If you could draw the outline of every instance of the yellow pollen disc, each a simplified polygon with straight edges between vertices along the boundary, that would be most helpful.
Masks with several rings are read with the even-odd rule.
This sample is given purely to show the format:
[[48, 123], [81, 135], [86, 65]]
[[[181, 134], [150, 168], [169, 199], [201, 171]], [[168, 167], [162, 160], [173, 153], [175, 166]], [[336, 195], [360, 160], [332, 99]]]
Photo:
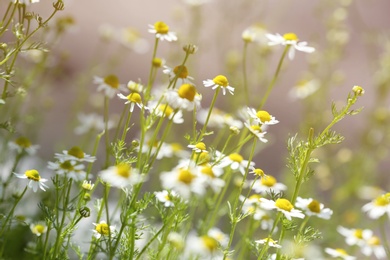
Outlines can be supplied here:
[[217, 85], [224, 87], [226, 87], [230, 84], [229, 83], [226, 77], [222, 75], [220, 75], [216, 76], [213, 80], [213, 82]]
[[83, 183], [82, 186], [82, 188], [89, 191], [92, 190], [92, 184], [88, 183]]
[[131, 166], [125, 163], [121, 163], [116, 166], [116, 174], [122, 177], [127, 178], [130, 176], [131, 172]]
[[197, 149], [203, 150], [206, 150], [206, 145], [202, 142], [197, 143], [195, 146]]
[[167, 201], [171, 201], [170, 197], [168, 196], [170, 195], [165, 195], [164, 197]]
[[374, 204], [378, 206], [385, 206], [389, 204], [390, 202], [389, 197], [385, 195], [383, 195], [379, 197], [375, 199], [375, 200]]
[[186, 184], [190, 184], [192, 181], [196, 176], [192, 174], [189, 170], [185, 170], [181, 169], [179, 172], [178, 180]]
[[195, 86], [194, 86], [190, 84], [182, 84], [178, 90], [178, 95], [182, 98], [186, 99], [190, 101], [193, 101], [195, 96], [197, 93]]
[[176, 66], [173, 70], [174, 74], [179, 78], [187, 78], [189, 73], [188, 74], [188, 70], [186, 66], [180, 65], [178, 66]]
[[336, 251], [342, 255], [347, 256], [348, 255], [344, 249], [337, 248], [336, 250], [335, 248]]
[[276, 200], [275, 205], [277, 207], [281, 209], [289, 212], [294, 208], [292, 204], [286, 199], [280, 198]]
[[264, 171], [261, 169], [257, 168], [253, 170], [255, 175], [262, 177], [266, 176], [265, 175]]
[[100, 223], [102, 224], [97, 224], [95, 230], [99, 233], [103, 235], [109, 235], [109, 228], [108, 224], [104, 223]]
[[370, 238], [367, 242], [368, 244], [373, 246], [377, 246], [381, 245], [379, 238], [376, 236], [374, 236]]
[[27, 170], [25, 173], [25, 177], [26, 175], [28, 179], [36, 181], [39, 181], [41, 178], [38, 171], [34, 169], [30, 170]]
[[363, 237], [363, 230], [361, 229], [356, 229], [354, 233], [354, 236], [357, 238], [362, 239]]
[[104, 83], [105, 83], [111, 87], [112, 88], [117, 89], [119, 86], [119, 80], [117, 76], [113, 75], [108, 75], [108, 76], [104, 78]]
[[257, 117], [262, 121], [260, 122], [267, 122], [271, 121], [271, 116], [267, 111], [261, 110], [256, 113]]
[[45, 226], [41, 225], [42, 224], [38, 224], [34, 227], [34, 231], [36, 231], [36, 233], [40, 233], [41, 234], [45, 232]]
[[273, 187], [277, 182], [277, 180], [272, 176], [269, 175], [261, 179], [262, 186], [263, 185], [264, 185], [268, 187]]
[[161, 67], [163, 63], [162, 59], [158, 58], [154, 58], [152, 62], [152, 65], [156, 67]]
[[234, 153], [229, 155], [230, 160], [234, 161], [235, 162], [239, 162], [243, 161], [243, 157], [239, 154], [238, 153]]
[[206, 236], [202, 236], [201, 238], [206, 248], [211, 252], [215, 251], [217, 249], [218, 245], [218, 244], [217, 240], [209, 236], [205, 235]]
[[309, 203], [308, 207], [311, 212], [320, 213], [321, 209], [320, 204], [317, 200], [311, 200], [313, 201]]
[[194, 160], [196, 161], [198, 165], [202, 165], [208, 163], [210, 160], [211, 159], [209, 153], [205, 152], [202, 152], [197, 154], [197, 158]]
[[167, 34], [169, 30], [169, 26], [163, 22], [161, 21], [159, 21], [154, 24], [154, 27], [157, 33], [163, 34]]
[[292, 41], [298, 41], [298, 38], [296, 34], [292, 33], [287, 33], [283, 35], [283, 37], [285, 40]]
[[262, 197], [258, 194], [254, 194], [252, 195], [247, 199], [252, 200], [258, 200]]
[[256, 132], [260, 132], [261, 134], [262, 130], [261, 127], [257, 125], [252, 125], [250, 126], [253, 131]]
[[31, 146], [31, 143], [29, 139], [25, 137], [20, 137], [16, 139], [15, 142], [17, 145], [23, 148], [27, 148]]
[[165, 104], [161, 105], [160, 104], [158, 108], [162, 113], [163, 111], [164, 116], [170, 116], [173, 112], [174, 111], [169, 105]]
[[140, 94], [134, 92], [134, 93], [129, 94], [127, 97], [127, 99], [131, 102], [139, 104], [143, 102], [142, 101]]
[[80, 148], [75, 146], [76, 147], [72, 147], [68, 152], [68, 154], [80, 159], [84, 158], [85, 154]]
[[68, 171], [73, 171], [74, 169], [74, 167], [70, 161], [68, 160], [69, 161], [65, 161], [62, 163], [60, 165], [61, 168]]
[[202, 173], [213, 178], [215, 177], [215, 176], [213, 172], [212, 167], [208, 166], [206, 166], [201, 169], [201, 173]]

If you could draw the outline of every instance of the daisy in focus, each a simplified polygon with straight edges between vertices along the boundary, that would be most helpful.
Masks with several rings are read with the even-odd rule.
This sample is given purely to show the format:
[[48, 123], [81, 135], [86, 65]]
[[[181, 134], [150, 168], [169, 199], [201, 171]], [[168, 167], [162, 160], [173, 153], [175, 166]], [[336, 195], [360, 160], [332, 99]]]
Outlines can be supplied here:
[[222, 90], [223, 95], [225, 95], [227, 90], [231, 95], [234, 95], [234, 88], [230, 86], [228, 81], [226, 77], [222, 75], [218, 75], [211, 80], [212, 79], [205, 80], [203, 81], [203, 85], [206, 87], [212, 87], [213, 90], [219, 88], [223, 89]]
[[252, 134], [262, 142], [265, 143], [269, 142], [268, 141], [265, 137], [265, 134], [268, 132], [263, 132], [261, 128], [262, 127], [257, 124], [250, 124], [246, 122], [245, 124], [244, 122], [245, 127], [247, 127]]
[[161, 21], [157, 21], [154, 25], [149, 25], [149, 29], [148, 32], [154, 34], [156, 38], [162, 40], [160, 41], [166, 40], [170, 42], [172, 41], [176, 41], [177, 39], [177, 37], [175, 33], [169, 31], [169, 26], [165, 23]]
[[287, 219], [290, 220], [294, 217], [300, 218], [304, 218], [306, 216], [302, 213], [303, 212], [294, 208], [294, 207], [289, 200], [282, 198], [278, 198], [276, 201], [270, 200], [264, 198], [260, 198], [261, 207], [268, 210], [275, 209], [280, 212], [282, 212]]
[[45, 184], [43, 183], [47, 181], [47, 179], [41, 178], [38, 171], [34, 169], [30, 169], [32, 170], [28, 170], [23, 174], [14, 173], [14, 175], [18, 178], [24, 179], [28, 179], [31, 181], [28, 183], [28, 187], [32, 189], [35, 192], [37, 192], [38, 188], [39, 188], [44, 191], [47, 191], [44, 189], [49, 187]]
[[305, 41], [299, 41], [298, 37], [296, 34], [292, 33], [287, 33], [282, 36], [283, 35], [277, 34], [271, 34], [267, 33], [266, 36], [269, 40], [269, 41], [268, 45], [273, 46], [273, 45], [277, 45], [290, 46], [290, 48], [288, 52], [288, 56], [291, 61], [294, 58], [295, 54], [295, 50], [308, 53], [311, 53], [315, 51], [315, 48], [307, 46], [307, 42]]
[[316, 216], [323, 219], [330, 219], [331, 215], [334, 214], [332, 210], [328, 208], [324, 208], [324, 205], [316, 200], [312, 199], [313, 198], [304, 199], [298, 196], [295, 205], [298, 208], [302, 209], [307, 216]]
[[261, 125], [273, 125], [279, 123], [279, 121], [275, 119], [275, 117], [269, 114], [267, 111], [263, 110], [256, 111], [255, 109], [248, 107], [247, 108], [247, 112], [250, 118]]
[[174, 109], [179, 109], [184, 110], [191, 111], [195, 108], [199, 108], [202, 97], [197, 91], [195, 86], [191, 84], [182, 84], [178, 89], [170, 90], [167, 91], [164, 95], [168, 103]]
[[130, 104], [130, 109], [128, 110], [132, 113], [136, 104], [141, 110], [143, 107], [141, 95], [136, 92], [133, 92], [126, 96], [121, 93], [117, 94], [117, 96], [121, 99], [126, 100], [125, 104]]
[[111, 98], [113, 98], [115, 94], [121, 91], [125, 92], [127, 90], [125, 86], [122, 84], [120, 84], [118, 77], [115, 75], [109, 75], [103, 78], [96, 76], [94, 76], [94, 78], [93, 82], [98, 85], [98, 91], [103, 91], [106, 97]]
[[126, 163], [120, 163], [118, 164], [110, 167], [106, 169], [99, 172], [100, 177], [103, 181], [111, 186], [119, 188], [123, 188], [137, 184], [141, 182], [141, 177], [137, 168], [132, 168], [130, 164]]

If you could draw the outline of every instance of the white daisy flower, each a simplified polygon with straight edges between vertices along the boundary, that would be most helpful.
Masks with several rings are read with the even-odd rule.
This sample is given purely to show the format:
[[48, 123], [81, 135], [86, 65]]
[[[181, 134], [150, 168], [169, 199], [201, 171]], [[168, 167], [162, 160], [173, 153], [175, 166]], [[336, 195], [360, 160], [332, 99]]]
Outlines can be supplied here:
[[95, 185], [94, 183], [93, 185], [91, 181], [84, 180], [82, 184], [82, 188], [86, 191], [90, 191], [93, 190], [93, 189]]
[[267, 44], [271, 46], [276, 45], [290, 46], [290, 48], [288, 54], [289, 59], [291, 60], [294, 58], [295, 54], [295, 50], [302, 51], [302, 52], [311, 53], [315, 51], [315, 48], [307, 46], [307, 42], [303, 41], [299, 41], [299, 40], [296, 34], [292, 33], [287, 33], [282, 36], [283, 35], [277, 34], [268, 34], [267, 32], [266, 37], [271, 41]]
[[31, 141], [27, 138], [22, 136], [18, 138], [13, 141], [9, 142], [9, 148], [10, 148], [17, 151], [19, 153], [25, 152], [30, 155], [34, 155], [37, 151], [39, 147], [39, 145], [32, 145]]
[[[248, 160], [244, 160], [242, 156], [240, 154], [236, 153], [232, 153], [232, 154], [223, 157], [218, 165], [218, 166], [224, 168], [222, 167], [230, 166], [231, 169], [237, 171], [244, 175], [249, 163], [249, 167], [253, 166], [256, 164], [253, 162], [249, 162]], [[221, 158], [222, 157], [220, 153], [217, 153], [217, 158]]]
[[140, 83], [135, 82], [130, 80], [127, 84], [127, 88], [132, 92], [142, 93], [142, 92], [144, 88], [144, 86]]
[[79, 164], [77, 161], [71, 160], [60, 160], [56, 162], [48, 162], [48, 168], [56, 172], [56, 174], [61, 175], [66, 175], [67, 177], [72, 179], [76, 181], [80, 181], [85, 180], [86, 176], [86, 172], [84, 171], [85, 167], [83, 164]]
[[165, 40], [166, 40], [170, 42], [172, 41], [176, 41], [177, 39], [177, 37], [175, 33], [169, 31], [169, 26], [165, 23], [161, 21], [157, 21], [159, 22], [154, 23], [154, 25], [149, 25], [149, 29], [148, 32], [156, 35], [154, 36], [162, 41]]
[[234, 88], [230, 86], [228, 81], [226, 77], [222, 75], [218, 75], [211, 80], [212, 79], [205, 80], [203, 81], [203, 85], [206, 87], [212, 87], [213, 90], [219, 88], [223, 89], [222, 90], [223, 95], [227, 94], [226, 93], [226, 89], [232, 95], [234, 95]]
[[276, 201], [270, 200], [264, 198], [260, 198], [261, 207], [268, 210], [275, 209], [278, 211], [282, 212], [287, 219], [290, 220], [294, 217], [300, 218], [304, 218], [305, 216], [301, 211], [294, 208], [294, 207], [289, 200], [282, 198], [278, 198]]
[[184, 122], [182, 110], [176, 110], [169, 105], [160, 103], [160, 104], [156, 101], [149, 101], [147, 106], [149, 111], [155, 115], [159, 117], [167, 117], [168, 119], [173, 121], [173, 123], [177, 124], [181, 124]]
[[256, 111], [255, 109], [248, 107], [247, 108], [247, 112], [251, 119], [257, 122], [262, 125], [273, 125], [279, 123], [279, 121], [277, 120], [271, 115], [266, 111], [262, 110]]
[[164, 142], [162, 144], [161, 142], [156, 140], [153, 144], [150, 140], [147, 140], [144, 144], [142, 148], [142, 153], [149, 153], [149, 152], [151, 148], [151, 154], [155, 154], [156, 153], [159, 146], [161, 146], [156, 157], [157, 160], [160, 160], [164, 158], [170, 158], [173, 156], [174, 152], [174, 150], [172, 146]]
[[55, 158], [62, 162], [64, 161], [71, 160], [79, 162], [88, 162], [90, 163], [95, 161], [97, 157], [84, 153], [82, 149], [76, 146], [75, 146], [68, 150], [63, 150], [63, 153], [61, 154], [59, 153], [55, 153]]
[[387, 256], [386, 252], [380, 241], [378, 237], [374, 235], [373, 234], [370, 238], [366, 239], [366, 242], [361, 248], [362, 253], [366, 256], [371, 256], [372, 254], [375, 255], [376, 258], [381, 259], [385, 259]]
[[179, 65], [174, 68], [173, 69], [167, 66], [163, 66], [163, 73], [169, 75], [169, 79], [172, 80], [176, 78], [179, 80], [181, 84], [193, 84], [194, 77], [189, 76], [189, 73], [187, 67], [183, 65]]
[[130, 164], [124, 163], [119, 163], [118, 165], [112, 166], [106, 169], [99, 172], [99, 174], [102, 180], [110, 185], [114, 187], [121, 188], [126, 188], [126, 187], [140, 183], [142, 180], [138, 169], [134, 168], [132, 168]]
[[[103, 117], [97, 114], [84, 114], [82, 113], [77, 115], [80, 125], [75, 128], [74, 130], [75, 134], [79, 135], [87, 133], [94, 131], [101, 132], [105, 129], [105, 125]], [[112, 129], [114, 127], [114, 123], [111, 119], [108, 122], [108, 129]]]
[[115, 226], [108, 226], [108, 225], [105, 220], [104, 222], [103, 220], [99, 222], [101, 223], [92, 223], [95, 227], [96, 228], [92, 230], [96, 238], [99, 239], [103, 236], [107, 236], [110, 235], [111, 237], [115, 237], [115, 231], [116, 233]]
[[208, 164], [204, 164], [206, 165], [202, 165], [198, 166], [199, 174], [199, 178], [204, 178], [204, 183], [212, 189], [215, 193], [219, 193], [221, 189], [225, 186], [225, 181], [218, 177], [223, 174], [223, 169], [216, 166], [213, 167]]
[[179, 196], [176, 192], [172, 190], [173, 191], [168, 192], [167, 190], [164, 190], [160, 192], [154, 192], [155, 196], [157, 199], [159, 201], [163, 203], [165, 207], [172, 207], [174, 206], [174, 202], [172, 201], [174, 198]]
[[44, 189], [49, 187], [45, 184], [43, 183], [47, 181], [47, 179], [41, 178], [38, 171], [34, 169], [30, 169], [32, 170], [28, 170], [23, 174], [14, 173], [14, 175], [18, 178], [25, 179], [29, 179], [30, 181], [28, 185], [28, 187], [32, 189], [35, 192], [37, 192], [38, 188], [39, 188], [44, 191], [47, 191]]
[[334, 214], [332, 210], [328, 208], [324, 208], [323, 204], [318, 202], [318, 201], [311, 198], [307, 199], [304, 199], [298, 196], [295, 205], [298, 208], [302, 209], [307, 216], [316, 216], [323, 219], [330, 219], [331, 215]]
[[122, 84], [119, 83], [119, 79], [114, 75], [109, 75], [104, 78], [98, 77], [99, 76], [94, 76], [94, 81], [93, 79], [94, 84], [98, 84], [98, 91], [103, 91], [105, 95], [109, 98], [113, 98], [115, 94], [121, 91], [125, 92], [126, 91], [127, 91], [126, 87]]
[[249, 129], [252, 134], [258, 138], [261, 142], [266, 143], [269, 141], [265, 138], [265, 134], [268, 132], [263, 132], [260, 125], [256, 124], [252, 125], [248, 123], [244, 123], [245, 126]]
[[204, 152], [208, 153], [207, 148], [205, 144], [206, 143], [200, 142], [199, 142], [197, 143], [192, 145], [188, 145], [187, 147], [192, 149], [195, 153], [200, 153]]
[[136, 104], [141, 110], [143, 106], [142, 101], [141, 95], [136, 92], [133, 92], [126, 96], [121, 93], [117, 94], [117, 96], [121, 99], [126, 100], [125, 104], [129, 104], [130, 102], [130, 112], [134, 112], [133, 111]]
[[[227, 126], [232, 127], [230, 126], [234, 126], [240, 129], [243, 127], [243, 123], [239, 120], [236, 119], [231, 115], [217, 108], [213, 108], [213, 109], [208, 122], [208, 127], [215, 128], [220, 128], [218, 129], [224, 128]], [[199, 123], [204, 124], [206, 120], [208, 114], [209, 108], [205, 108], [207, 109], [200, 109], [197, 113], [197, 119]]]
[[46, 233], [48, 228], [47, 227], [46, 223], [44, 222], [40, 222], [36, 223], [31, 223], [30, 225], [30, 229], [32, 232], [34, 234], [39, 237], [40, 236], [45, 233]]
[[268, 244], [269, 247], [279, 248], [283, 247], [277, 243], [277, 239], [276, 241], [271, 238], [264, 238], [266, 239], [257, 240], [254, 242], [262, 245]]
[[229, 241], [229, 237], [218, 228], [214, 227], [207, 232], [207, 234], [208, 236], [215, 239], [223, 248], [227, 247]]
[[184, 259], [192, 259], [196, 256], [200, 259], [223, 259], [223, 253], [219, 249], [219, 245], [218, 241], [214, 238], [208, 235], [204, 235], [200, 236], [196, 235], [193, 231], [188, 236], [186, 242], [186, 247], [184, 251]]
[[184, 110], [191, 111], [195, 108], [199, 108], [202, 97], [203, 96], [198, 93], [197, 92], [195, 86], [190, 84], [183, 84], [177, 89], [172, 90], [168, 90], [164, 95], [165, 98], [169, 105], [174, 109], [179, 109]]
[[368, 213], [368, 216], [373, 219], [377, 219], [383, 215], [386, 214], [390, 217], [390, 193], [386, 193], [378, 197], [374, 200], [369, 203], [365, 204], [362, 208], [363, 211]]
[[357, 258], [352, 256], [351, 256], [347, 254], [347, 252], [343, 249], [339, 248], [335, 249], [329, 248], [325, 248], [325, 252], [331, 256], [335, 258], [341, 258], [345, 260], [354, 260]]
[[248, 43], [255, 42], [262, 44], [267, 42], [267, 37], [266, 39], [265, 35], [267, 32], [263, 26], [258, 24], [254, 25], [253, 25], [245, 29], [242, 33], [242, 39], [246, 42]]
[[289, 96], [293, 99], [303, 99], [309, 96], [314, 93], [320, 88], [320, 84], [319, 80], [315, 79], [311, 79], [313, 80], [303, 80], [297, 83], [289, 92]]
[[268, 193], [274, 192], [275, 193], [279, 193], [287, 189], [287, 186], [282, 183], [277, 182], [276, 178], [270, 175], [267, 175], [260, 180], [256, 180], [252, 188], [256, 193], [259, 193], [265, 195]]

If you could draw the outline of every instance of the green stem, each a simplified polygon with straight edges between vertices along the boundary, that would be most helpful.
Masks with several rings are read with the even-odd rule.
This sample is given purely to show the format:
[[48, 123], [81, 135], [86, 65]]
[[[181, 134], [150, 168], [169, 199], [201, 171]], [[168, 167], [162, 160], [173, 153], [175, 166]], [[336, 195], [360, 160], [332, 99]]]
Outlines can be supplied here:
[[104, 101], [104, 115], [105, 133], [105, 139], [106, 153], [106, 157], [105, 161], [104, 168], [107, 168], [109, 165], [110, 150], [109, 135], [108, 128], [109, 104], [109, 97], [105, 96]]
[[214, 106], [219, 92], [220, 90], [220, 88], [218, 87], [215, 92], [212, 100], [211, 103], [204, 125], [198, 138], [196, 143], [201, 141], [206, 130], [207, 126], [209, 120]]
[[156, 38], [155, 41], [152, 58], [151, 64], [151, 68], [149, 73], [148, 82], [145, 93], [145, 100], [146, 102], [150, 100], [150, 96], [151, 88], [153, 84], [154, 79], [153, 78], [154, 65], [153, 64], [154, 59], [155, 59], [158, 46], [159, 40], [160, 39]]
[[8, 214], [7, 217], [3, 223], [1, 229], [0, 233], [0, 237], [2, 236], [5, 230], [6, 225], [7, 225], [9, 220], [10, 220], [13, 215], [15, 209], [17, 205], [20, 201], [26, 192], [28, 187], [29, 186], [26, 186], [21, 195], [16, 198], [15, 202], [11, 210]]

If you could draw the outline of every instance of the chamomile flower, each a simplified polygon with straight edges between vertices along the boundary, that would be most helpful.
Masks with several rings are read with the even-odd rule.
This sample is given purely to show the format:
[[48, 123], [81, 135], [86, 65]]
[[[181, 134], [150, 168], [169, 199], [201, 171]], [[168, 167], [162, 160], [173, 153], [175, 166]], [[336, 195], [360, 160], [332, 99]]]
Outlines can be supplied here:
[[82, 184], [82, 188], [86, 191], [90, 191], [93, 190], [95, 184], [91, 184], [93, 183], [90, 181], [84, 180]]
[[280, 212], [282, 212], [287, 219], [290, 220], [294, 217], [300, 218], [304, 218], [305, 216], [301, 211], [294, 208], [294, 207], [289, 200], [283, 198], [279, 198], [275, 201], [266, 199], [264, 198], [260, 198], [261, 207], [268, 210], [275, 209]]
[[142, 101], [141, 95], [136, 92], [133, 92], [126, 96], [121, 93], [117, 94], [117, 96], [121, 99], [126, 100], [125, 104], [130, 104], [130, 112], [134, 112], [133, 111], [136, 104], [141, 110], [143, 106]]
[[176, 232], [172, 232], [168, 234], [167, 240], [172, 247], [176, 249], [181, 250], [184, 246], [184, 241], [183, 236]]
[[234, 95], [234, 88], [230, 86], [228, 81], [226, 77], [222, 75], [218, 75], [211, 80], [212, 79], [205, 80], [203, 81], [203, 85], [206, 87], [212, 87], [213, 90], [219, 88], [223, 89], [222, 90], [223, 95], [227, 94], [226, 93], [226, 89], [230, 94]]
[[155, 115], [159, 117], [166, 117], [174, 123], [176, 124], [180, 124], [184, 122], [183, 115], [182, 111], [177, 109], [172, 108], [171, 106], [165, 103], [159, 103], [155, 101], [149, 101], [147, 106], [149, 111]]
[[[78, 135], [96, 131], [97, 132], [101, 132], [105, 129], [105, 125], [103, 117], [97, 114], [84, 114], [82, 113], [77, 115], [77, 117], [80, 123], [74, 130], [74, 132]], [[108, 122], [108, 129], [112, 129], [114, 127], [114, 123], [111, 119]]]
[[199, 108], [202, 97], [197, 91], [195, 86], [191, 84], [183, 84], [177, 89], [172, 90], [168, 90], [164, 95], [166, 100], [170, 106], [174, 109], [179, 109], [184, 110], [191, 111], [195, 108]]
[[[230, 167], [232, 170], [241, 172], [244, 175], [249, 163], [249, 167], [253, 166], [256, 164], [253, 162], [249, 162], [248, 160], [244, 160], [244, 158], [238, 153], [233, 153], [229, 155], [222, 158], [222, 159], [218, 165], [219, 167], [223, 167], [230, 166]], [[218, 157], [221, 158], [221, 154], [218, 153]]]
[[105, 220], [104, 222], [103, 220], [99, 222], [101, 223], [92, 223], [95, 227], [96, 228], [92, 230], [96, 238], [99, 239], [103, 236], [108, 236], [115, 237], [115, 231], [116, 233], [115, 226], [108, 226], [108, 225]]
[[267, 32], [262, 25], [256, 24], [257, 25], [253, 25], [245, 29], [242, 33], [242, 40], [243, 38], [244, 42], [251, 43], [251, 42], [264, 43], [268, 40], [267, 39], [265, 36], [265, 35]]
[[131, 165], [127, 163], [120, 163], [118, 164], [110, 167], [106, 169], [99, 172], [99, 174], [102, 180], [108, 184], [114, 187], [121, 188], [125, 188], [129, 186], [137, 184], [141, 182], [141, 177], [138, 169], [131, 167]]
[[48, 168], [56, 172], [56, 174], [60, 175], [64, 175], [76, 181], [81, 181], [85, 179], [86, 177], [86, 172], [84, 171], [85, 167], [83, 164], [81, 164], [74, 160], [60, 160], [56, 162], [48, 162]]
[[[208, 127], [215, 128], [220, 128], [218, 129], [224, 128], [227, 126], [229, 127], [234, 126], [240, 129], [243, 127], [243, 123], [239, 120], [235, 119], [232, 115], [221, 110], [217, 108], [213, 108], [213, 109], [208, 122]], [[200, 109], [197, 113], [197, 120], [202, 124], [204, 124], [208, 115], [209, 108], [205, 108], [207, 109]]]
[[271, 238], [264, 238], [266, 239], [257, 240], [254, 242], [262, 245], [268, 244], [267, 245], [270, 247], [279, 248], [283, 247], [276, 242], [278, 241], [276, 241]]
[[221, 246], [225, 248], [228, 244], [229, 240], [229, 237], [218, 228], [214, 227], [207, 232], [207, 235], [216, 240]]
[[145, 140], [147, 140], [144, 144], [142, 148], [142, 153], [149, 153], [150, 150], [152, 155], [156, 153], [158, 148], [159, 148], [158, 153], [156, 156], [156, 160], [160, 160], [164, 158], [169, 158], [173, 156], [174, 152], [173, 147], [167, 143], [156, 140], [157, 141], [152, 142], [149, 140], [147, 139], [151, 137], [149, 137]]
[[373, 231], [368, 229], [349, 229], [338, 225], [337, 230], [338, 232], [345, 237], [346, 243], [351, 246], [358, 245], [361, 249], [363, 254], [367, 256], [372, 255], [370, 254], [375, 253], [383, 257], [382, 253], [385, 253], [383, 248], [380, 243], [380, 241], [377, 237], [373, 235]]
[[223, 169], [216, 166], [212, 167], [211, 165], [207, 164], [203, 165], [201, 165], [197, 167], [199, 171], [199, 177], [204, 179], [204, 183], [212, 189], [215, 193], [219, 193], [221, 189], [221, 188], [225, 186], [225, 181], [218, 177], [223, 174]]
[[256, 192], [264, 195], [271, 192], [278, 193], [287, 189], [287, 186], [282, 183], [279, 183], [276, 178], [270, 175], [267, 175], [260, 180], [256, 180], [254, 184], [253, 185], [252, 189]]
[[309, 53], [315, 52], [315, 48], [307, 46], [307, 42], [303, 41], [299, 41], [299, 40], [296, 34], [292, 33], [287, 33], [282, 36], [283, 35], [277, 34], [272, 34], [266, 33], [266, 37], [271, 41], [267, 44], [271, 46], [276, 45], [290, 46], [290, 48], [288, 54], [289, 59], [291, 60], [294, 58], [295, 54], [295, 50], [304, 52]]
[[154, 36], [162, 41], [165, 40], [166, 40], [170, 42], [172, 41], [176, 41], [177, 39], [176, 33], [169, 31], [169, 26], [165, 23], [161, 21], [157, 21], [159, 22], [154, 23], [154, 25], [149, 25], [149, 29], [148, 32], [156, 35]]
[[194, 79], [193, 77], [189, 76], [189, 73], [187, 67], [183, 65], [180, 65], [173, 68], [173, 69], [167, 66], [164, 66], [163, 73], [169, 75], [169, 79], [172, 80], [176, 78], [179, 80], [180, 80], [181, 84], [186, 84], [184, 83], [192, 84], [192, 83]]
[[39, 147], [39, 145], [33, 145], [29, 139], [26, 137], [22, 136], [10, 142], [8, 144], [11, 149], [15, 150], [19, 153], [21, 153], [25, 151], [27, 154], [31, 155], [35, 154]]
[[121, 91], [125, 92], [127, 90], [125, 86], [122, 84], [120, 84], [118, 77], [115, 75], [109, 75], [103, 78], [96, 76], [94, 76], [94, 81], [93, 79], [94, 84], [98, 84], [98, 91], [103, 91], [105, 95], [109, 98], [113, 98], [115, 94]]
[[219, 259], [220, 256], [222, 260], [223, 255], [219, 248], [219, 242], [214, 238], [208, 235], [201, 235], [199, 236], [194, 233], [190, 233], [187, 238], [185, 252], [185, 259], [191, 259], [196, 256], [200, 259]]
[[154, 193], [157, 200], [163, 203], [165, 207], [173, 207], [174, 205], [173, 199], [174, 201], [175, 197], [176, 197], [180, 196], [174, 191], [171, 191], [169, 192], [166, 190], [162, 190], [164, 191], [156, 192]]
[[250, 166], [250, 170], [252, 170], [248, 173], [252, 173], [257, 176], [261, 178], [266, 178], [267, 176], [262, 169], [258, 168], [253, 167], [255, 166]]
[[304, 99], [314, 93], [318, 90], [320, 86], [320, 82], [316, 79], [311, 79], [313, 80], [302, 80], [297, 83], [289, 92], [289, 96], [293, 99]]
[[43, 183], [47, 181], [47, 179], [41, 178], [41, 177], [38, 171], [34, 169], [30, 169], [32, 170], [28, 170], [23, 174], [14, 173], [14, 175], [18, 178], [25, 179], [29, 179], [30, 181], [28, 185], [28, 187], [32, 189], [35, 192], [37, 192], [38, 188], [39, 188], [44, 191], [47, 191], [44, 189], [49, 187], [45, 184]]
[[247, 108], [247, 112], [251, 119], [260, 124], [261, 125], [273, 125], [279, 123], [279, 121], [274, 118], [276, 117], [274, 117], [267, 112], [268, 111], [262, 110], [256, 111], [255, 109], [248, 107]]
[[372, 254], [375, 255], [376, 258], [381, 259], [385, 259], [386, 257], [386, 252], [380, 241], [378, 237], [374, 235], [373, 234], [370, 238], [366, 239], [365, 244], [361, 246], [361, 252], [366, 256], [371, 256]]
[[135, 82], [130, 80], [127, 84], [127, 88], [132, 92], [142, 93], [142, 92], [144, 88], [144, 86], [140, 83]]
[[355, 260], [356, 258], [357, 257], [350, 256], [344, 249], [338, 248], [335, 249], [331, 248], [325, 248], [325, 252], [331, 256], [335, 258], [341, 258], [345, 260]]
[[365, 204], [362, 208], [363, 211], [367, 213], [369, 217], [373, 219], [377, 219], [383, 215], [386, 214], [390, 217], [390, 193], [386, 193], [378, 197], [369, 203]]
[[254, 136], [258, 138], [261, 142], [266, 143], [269, 141], [265, 138], [265, 134], [268, 132], [263, 132], [261, 128], [262, 127], [257, 124], [250, 124], [246, 122], [244, 124], [250, 131]]
[[204, 142], [199, 142], [197, 143], [192, 145], [188, 145], [187, 147], [192, 149], [195, 153], [199, 153], [204, 152], [208, 153], [206, 145]]
[[330, 219], [331, 215], [334, 214], [332, 210], [328, 208], [324, 208], [323, 204], [318, 202], [318, 201], [311, 198], [307, 199], [304, 199], [298, 196], [295, 205], [298, 208], [302, 209], [307, 216], [316, 216], [323, 219]]
[[46, 223], [42, 222], [37, 222], [39, 223], [31, 223], [30, 225], [30, 229], [32, 232], [34, 234], [39, 237], [40, 236], [45, 233], [46, 233], [48, 228], [47, 227]]
[[96, 159], [96, 157], [85, 153], [84, 152], [80, 147], [75, 146], [68, 150], [63, 150], [63, 152], [62, 154], [58, 153], [55, 153], [55, 158], [61, 161], [61, 162], [69, 160], [73, 160], [79, 162], [88, 162], [90, 163], [95, 161]]

